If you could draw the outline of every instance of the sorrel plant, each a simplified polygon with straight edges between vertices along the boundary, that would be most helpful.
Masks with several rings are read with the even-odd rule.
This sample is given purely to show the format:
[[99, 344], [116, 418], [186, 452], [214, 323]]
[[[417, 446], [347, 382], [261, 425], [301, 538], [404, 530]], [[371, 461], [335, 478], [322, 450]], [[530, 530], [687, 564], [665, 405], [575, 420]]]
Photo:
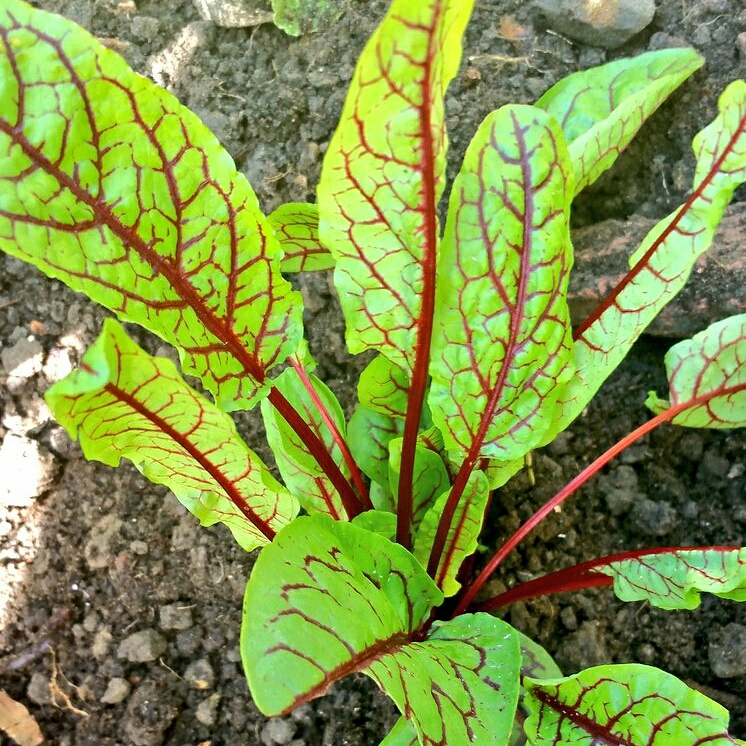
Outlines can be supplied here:
[[[444, 91], [460, 66], [461, 38], [473, 4], [465, 0], [396, 0], [361, 55], [337, 130], [325, 156], [317, 204], [287, 204], [265, 218], [249, 185], [211, 133], [170, 95], [131, 71], [123, 60], [74, 24], [14, 0], [0, 7], [0, 246], [109, 308], [120, 320], [138, 323], [178, 348], [183, 371], [199, 378], [214, 402], [189, 387], [170, 360], [148, 356], [112, 318], [72, 374], [49, 389], [48, 405], [89, 457], [114, 465], [128, 457], [149, 479], [167, 485], [204, 525], [223, 522], [246, 551], [262, 547], [247, 585], [241, 639], [243, 661], [254, 701], [266, 715], [285, 713], [351, 672], [366, 672], [393, 698], [403, 715], [383, 744], [651, 744], [732, 744], [726, 710], [667, 673], [643, 665], [604, 665], [564, 678], [544, 650], [488, 611], [531, 596], [608, 584], [620, 598], [672, 609], [694, 608], [702, 591], [737, 601], [746, 600], [746, 549], [735, 547], [654, 548], [604, 557], [554, 572], [490, 598], [477, 596], [509, 552], [546, 516], [622, 449], [660, 424], [729, 428], [746, 422], [746, 316], [732, 317], [673, 347], [667, 355], [670, 399], [648, 398], [654, 417], [592, 463], [501, 545], [476, 577], [470, 570], [488, 505], [533, 450], [550, 442], [574, 420], [660, 309], [676, 294], [705, 250], [736, 186], [746, 180], [746, 83], [736, 81], [722, 94], [718, 116], [694, 139], [695, 177], [687, 201], [657, 224], [630, 259], [630, 270], [590, 316], [573, 331], [565, 297], [573, 258], [568, 221], [573, 197], [605, 171], [661, 102], [703, 63], [692, 49], [665, 49], [572, 75], [551, 88], [534, 106], [510, 105], [489, 114], [476, 133], [452, 187], [443, 231], [437, 215], [445, 184]], [[376, 351], [358, 382], [358, 406], [348, 423], [333, 393], [314, 374], [314, 360], [303, 338], [301, 300], [282, 273], [333, 269], [351, 352]], [[282, 484], [240, 438], [228, 412], [259, 404]]]

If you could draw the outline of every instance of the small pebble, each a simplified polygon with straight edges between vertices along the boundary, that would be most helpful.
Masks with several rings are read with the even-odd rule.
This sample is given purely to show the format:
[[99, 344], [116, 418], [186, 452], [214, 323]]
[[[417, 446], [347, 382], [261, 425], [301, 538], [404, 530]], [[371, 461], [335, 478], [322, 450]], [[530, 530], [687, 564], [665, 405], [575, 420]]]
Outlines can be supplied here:
[[678, 515], [676, 510], [669, 502], [662, 500], [655, 501], [646, 498], [636, 501], [630, 512], [630, 518], [640, 532], [649, 536], [663, 536], [675, 528], [678, 522]]
[[201, 658], [189, 664], [185, 672], [183, 677], [187, 684], [193, 688], [200, 690], [211, 688], [214, 684], [215, 678], [214, 670], [207, 659]]
[[110, 645], [113, 639], [113, 636], [109, 627], [104, 627], [97, 632], [94, 638], [91, 648], [91, 654], [96, 659], [102, 659], [108, 655]]
[[101, 518], [91, 529], [90, 537], [84, 548], [84, 555], [91, 570], [103, 569], [113, 564], [114, 556], [114, 544], [118, 536], [122, 523], [121, 519], [114, 513], [110, 513]]
[[27, 690], [27, 695], [31, 701], [38, 705], [46, 705], [51, 703], [52, 699], [51, 697], [50, 684], [48, 676], [39, 672], [35, 672], [31, 677]]
[[167, 641], [155, 629], [145, 629], [130, 635], [120, 643], [117, 653], [117, 657], [126, 659], [131, 662], [146, 662], [155, 660], [164, 654], [167, 649]]
[[0, 351], [0, 359], [5, 370], [9, 376], [27, 379], [41, 371], [43, 362], [44, 351], [42, 346], [34, 337], [27, 337], [19, 340], [12, 346]]
[[204, 725], [209, 727], [213, 726], [216, 720], [217, 710], [220, 700], [220, 694], [214, 693], [199, 704], [196, 709], [195, 714], [197, 721]]
[[122, 702], [128, 697], [131, 690], [131, 686], [127, 680], [119, 677], [115, 677], [108, 682], [107, 687], [100, 701], [104, 704], [118, 704]]
[[606, 48], [614, 48], [623, 44], [650, 24], [655, 12], [655, 0], [614, 0], [614, 2], [598, 2], [598, 0], [537, 0], [536, 5], [544, 12], [551, 27], [574, 40], [588, 45]]
[[274, 746], [278, 744], [289, 744], [292, 740], [296, 729], [296, 725], [291, 719], [281, 718], [275, 718], [268, 721], [268, 722], [261, 732], [260, 739], [265, 746]]

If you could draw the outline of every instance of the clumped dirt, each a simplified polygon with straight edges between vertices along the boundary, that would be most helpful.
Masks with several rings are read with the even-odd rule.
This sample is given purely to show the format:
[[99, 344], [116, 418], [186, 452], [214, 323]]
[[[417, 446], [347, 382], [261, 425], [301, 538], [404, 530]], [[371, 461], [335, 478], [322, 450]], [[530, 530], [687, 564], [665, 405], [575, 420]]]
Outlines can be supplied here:
[[[24, 362], [13, 378], [3, 373], [1, 436], [6, 453], [23, 454], [1, 478], [4, 483], [35, 480], [37, 496], [10, 506], [0, 521], [0, 687], [29, 707], [50, 744], [61, 746], [275, 744], [349, 746], [377, 744], [396, 718], [395, 708], [364, 677], [354, 677], [286, 718], [268, 722], [250, 702], [237, 648], [243, 588], [252, 562], [221, 528], [201, 529], [164, 489], [147, 483], [129, 464], [115, 470], [83, 461], [79, 449], [48, 416], [41, 393], [75, 363], [101, 327], [104, 312], [13, 259], [0, 257], [0, 335], [4, 366]], [[312, 200], [323, 151], [332, 133], [358, 53], [386, 6], [382, 1], [356, 2], [336, 25], [317, 35], [292, 40], [270, 25], [240, 30], [218, 29], [200, 20], [189, 0], [43, 0], [37, 5], [64, 13], [102, 37], [135, 67], [170, 88], [214, 130], [256, 189], [266, 211], [287, 200]], [[467, 34], [463, 67], [448, 96], [452, 175], [482, 116], [507, 101], [532, 102], [554, 81], [579, 68], [678, 41], [697, 47], [708, 64], [665, 105], [611, 172], [578, 200], [575, 224], [586, 227], [606, 218], [662, 217], [683, 199], [693, 171], [691, 137], [715, 115], [717, 95], [732, 78], [746, 77], [746, 11], [727, 2], [662, 0], [650, 27], [614, 53], [570, 42], [548, 30], [529, 2], [487, 0], [480, 2]], [[552, 517], [507, 564], [498, 583], [506, 585], [604, 553], [655, 545], [744, 544], [746, 529], [746, 440], [742, 432], [693, 432], [669, 426], [640, 441]], [[746, 739], [746, 612], [735, 604], [707, 597], [697, 612], [662, 613], [644, 604], [622, 605], [605, 590], [515, 604], [507, 618], [551, 650], [566, 673], [603, 661], [636, 661], [665, 668], [732, 709], [732, 734]], [[666, 390], [661, 358], [670, 341], [644, 338], [583, 416], [558, 441], [535, 457], [536, 485], [522, 475], [496, 499], [486, 540], [495, 543], [604, 449], [648, 417], [643, 402], [647, 389]], [[309, 331], [322, 373], [349, 409], [358, 365], [345, 356], [342, 328], [327, 275], [298, 279], [306, 304]], [[241, 430], [262, 455], [260, 422], [252, 413], [240, 417]], [[524, 38], [503, 39], [500, 22], [509, 15], [528, 31]], [[160, 345], [137, 334], [154, 352]]]

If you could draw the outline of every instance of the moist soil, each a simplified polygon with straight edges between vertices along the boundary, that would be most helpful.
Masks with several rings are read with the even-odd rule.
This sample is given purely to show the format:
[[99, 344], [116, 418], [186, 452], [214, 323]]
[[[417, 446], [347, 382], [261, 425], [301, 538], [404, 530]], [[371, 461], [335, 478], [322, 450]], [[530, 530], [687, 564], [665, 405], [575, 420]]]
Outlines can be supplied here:
[[[248, 693], [238, 654], [242, 593], [254, 557], [241, 551], [222, 527], [202, 529], [163, 488], [149, 484], [127, 463], [116, 470], [86, 461], [44, 408], [42, 391], [71, 367], [97, 334], [105, 313], [17, 260], [0, 257], [0, 343], [32, 360], [20, 377], [3, 375], [0, 435], [7, 446], [24, 444], [26, 457], [6, 468], [0, 480], [31, 479], [37, 465], [41, 470], [35, 497], [0, 514], [0, 687], [28, 707], [49, 743], [61, 746], [289, 744], [367, 746], [377, 744], [398, 716], [392, 704], [363, 676], [353, 676], [285, 718], [269, 721], [256, 710]], [[190, 0], [42, 0], [38, 5], [64, 14], [92, 30], [138, 69], [170, 89], [214, 130], [255, 188], [266, 212], [283, 202], [313, 200], [323, 152], [333, 132], [357, 55], [385, 8], [383, 1], [353, 2], [341, 20], [319, 33], [294, 40], [269, 24], [247, 29], [222, 29], [200, 19]], [[746, 12], [740, 2], [661, 0], [652, 24], [622, 48], [609, 51], [573, 42], [551, 31], [529, 2], [482, 0], [467, 31], [463, 66], [449, 93], [450, 173], [454, 172], [472, 133], [486, 113], [507, 102], [531, 102], [562, 75], [624, 55], [678, 43], [693, 45], [707, 63], [655, 116], [612, 171], [576, 202], [575, 225], [588, 227], [605, 218], [662, 217], [682, 201], [693, 172], [691, 137], [715, 115], [718, 94], [731, 79], [746, 76]], [[602, 554], [658, 545], [743, 545], [746, 532], [746, 439], [740, 431], [701, 432], [666, 426], [638, 442], [555, 513], [506, 564], [493, 590]], [[746, 739], [746, 610], [709, 596], [695, 612], [660, 612], [645, 604], [622, 604], [600, 589], [519, 603], [507, 610], [507, 619], [548, 647], [566, 673], [597, 663], [634, 661], [665, 668], [731, 709], [731, 734]], [[484, 541], [494, 545], [608, 446], [650, 417], [643, 404], [647, 390], [665, 391], [662, 357], [673, 339], [643, 338], [580, 419], [556, 443], [534, 456], [535, 485], [524, 472], [496, 497]], [[338, 307], [327, 274], [294, 279], [304, 294], [309, 334], [323, 377], [351, 411], [359, 363], [346, 356]], [[239, 415], [241, 432], [266, 459], [258, 416]], [[150, 350], [169, 354], [158, 342], [132, 330]]]

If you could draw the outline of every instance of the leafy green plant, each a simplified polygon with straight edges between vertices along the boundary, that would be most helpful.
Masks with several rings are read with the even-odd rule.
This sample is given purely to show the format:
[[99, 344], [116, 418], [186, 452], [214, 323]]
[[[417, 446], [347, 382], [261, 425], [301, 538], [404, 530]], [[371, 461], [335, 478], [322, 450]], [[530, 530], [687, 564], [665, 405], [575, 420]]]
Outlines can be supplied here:
[[[746, 549], [735, 547], [654, 548], [606, 557], [554, 572], [488, 599], [476, 596], [510, 551], [546, 516], [622, 449], [663, 422], [696, 427], [734, 427], [746, 425], [746, 315], [721, 321], [667, 353], [670, 399], [648, 398], [654, 417], [598, 458], [504, 542], [475, 578], [470, 569], [491, 495], [518, 471], [531, 451], [552, 441], [579, 414], [659, 310], [678, 292], [711, 238], [735, 187], [746, 180], [746, 83], [736, 81], [721, 95], [719, 115], [694, 140], [696, 171], [688, 200], [653, 229], [630, 259], [630, 271], [580, 327], [572, 330], [565, 296], [572, 258], [568, 215], [573, 197], [605, 171], [663, 99], [703, 63], [691, 49], [662, 50], [572, 75], [552, 88], [533, 106], [507, 106], [490, 114], [478, 129], [452, 186], [442, 235], [437, 212], [445, 186], [444, 91], [457, 70], [471, 2], [396, 0], [360, 57], [336, 134], [325, 157], [317, 205], [286, 205], [265, 218], [248, 183], [199, 120], [75, 25], [14, 0], [0, 8], [0, 153], [0, 246], [177, 347], [183, 371], [199, 378], [215, 402], [189, 388], [172, 362], [145, 354], [111, 318], [77, 370], [47, 392], [49, 406], [88, 456], [116, 466], [125, 456], [153, 481], [167, 485], [204, 525], [222, 521], [245, 550], [262, 547], [246, 589], [240, 647], [251, 693], [266, 715], [285, 713], [353, 671], [366, 672], [392, 697], [404, 715], [383, 744], [537, 744], [733, 744], [724, 709], [665, 672], [642, 665], [607, 665], [564, 678], [544, 650], [489, 611], [522, 598], [593, 586], [611, 586], [620, 598], [668, 608], [694, 608], [702, 591], [737, 601], [746, 600]], [[301, 300], [281, 273], [332, 268], [346, 321], [349, 351], [378, 353], [360, 376], [357, 409], [348, 423], [332, 392], [314, 374], [314, 360], [303, 340]], [[259, 404], [283, 484], [242, 441], [228, 412]]]

